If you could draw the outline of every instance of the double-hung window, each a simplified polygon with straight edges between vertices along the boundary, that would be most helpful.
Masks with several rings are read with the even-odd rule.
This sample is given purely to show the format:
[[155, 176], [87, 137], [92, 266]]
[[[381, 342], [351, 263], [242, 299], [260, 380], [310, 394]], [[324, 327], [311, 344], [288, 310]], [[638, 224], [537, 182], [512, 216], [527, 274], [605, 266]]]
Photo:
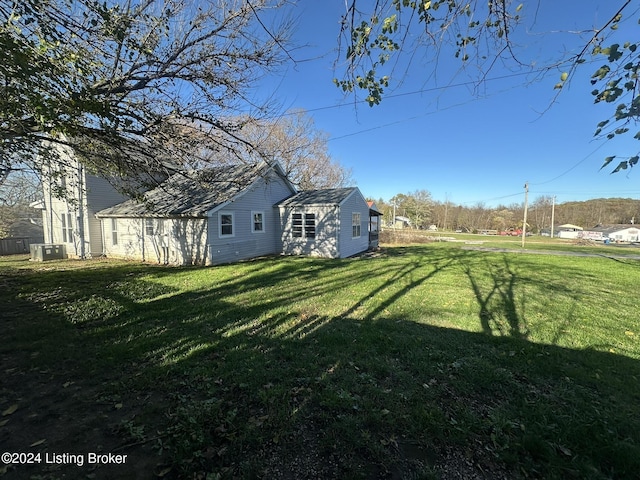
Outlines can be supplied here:
[[70, 213], [63, 213], [61, 216], [62, 238], [64, 243], [73, 243], [73, 232], [72, 217]]
[[145, 235], [149, 236], [153, 236], [154, 234], [154, 223], [153, 219], [149, 218], [148, 218], [146, 219], [145, 220]]
[[361, 215], [359, 212], [355, 212], [353, 213], [352, 214], [352, 238], [359, 238], [361, 235]]
[[251, 214], [251, 229], [252, 233], [264, 233], [264, 212], [254, 211]]
[[230, 237], [234, 236], [234, 214], [229, 212], [221, 212], [219, 215], [220, 224], [219, 227], [219, 233], [220, 237]]
[[112, 217], [111, 222], [111, 231], [112, 245], [114, 246], [118, 245], [118, 238], [117, 219]]

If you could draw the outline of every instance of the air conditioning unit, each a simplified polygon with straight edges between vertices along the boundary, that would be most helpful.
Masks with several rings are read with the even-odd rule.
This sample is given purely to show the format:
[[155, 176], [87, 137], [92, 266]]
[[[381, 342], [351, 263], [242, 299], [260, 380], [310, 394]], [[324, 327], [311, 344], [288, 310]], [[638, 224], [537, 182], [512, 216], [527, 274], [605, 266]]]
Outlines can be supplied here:
[[66, 258], [66, 248], [64, 244], [30, 244], [30, 250], [31, 260], [36, 261], [45, 261], [49, 260], [62, 259]]

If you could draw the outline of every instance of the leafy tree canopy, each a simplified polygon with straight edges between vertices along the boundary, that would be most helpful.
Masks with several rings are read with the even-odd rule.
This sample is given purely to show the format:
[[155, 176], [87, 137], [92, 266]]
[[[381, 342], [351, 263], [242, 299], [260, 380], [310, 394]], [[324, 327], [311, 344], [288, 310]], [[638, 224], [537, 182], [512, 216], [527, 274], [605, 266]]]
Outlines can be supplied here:
[[191, 162], [205, 140], [208, 151], [233, 154], [252, 147], [239, 133], [242, 126], [239, 119], [258, 118], [269, 112], [269, 106], [252, 88], [257, 80], [287, 60], [288, 20], [274, 14], [281, 5], [279, 0], [201, 0], [194, 2], [179, 0], [0, 0], [0, 79], [2, 91], [0, 98], [0, 178], [22, 165], [42, 171], [47, 161], [58, 154], [60, 144], [74, 151], [90, 169], [108, 178], [168, 168], [166, 157], [179, 164]]
[[[553, 85], [559, 94], [580, 68], [591, 68], [592, 95], [595, 102], [611, 103], [612, 113], [596, 126], [595, 136], [609, 139], [629, 133], [640, 141], [640, 132], [630, 130], [640, 117], [640, 97], [638, 90], [638, 71], [640, 67], [640, 50], [635, 38], [617, 40], [616, 31], [623, 22], [639, 22], [638, 3], [631, 0], [608, 1], [603, 8], [606, 16], [598, 26], [583, 31], [571, 31], [568, 19], [566, 32], [578, 35], [583, 42], [583, 49], [563, 54], [543, 66], [522, 60], [525, 52], [514, 39], [531, 25], [524, 20], [535, 18], [540, 8], [553, 8], [553, 2], [498, 0], [479, 1], [475, 0], [380, 0], [373, 2], [350, 0], [342, 22], [340, 49], [346, 60], [346, 67], [343, 77], [333, 81], [346, 92], [363, 91], [370, 106], [379, 105], [392, 80], [400, 55], [411, 58], [424, 56], [437, 69], [439, 55], [451, 54], [460, 61], [462, 67], [480, 83], [500, 63], [512, 69], [524, 69], [541, 76], [549, 72], [557, 72]], [[639, 158], [638, 154], [628, 157], [609, 156], [605, 159], [603, 168], [613, 162], [615, 172], [637, 165]]]

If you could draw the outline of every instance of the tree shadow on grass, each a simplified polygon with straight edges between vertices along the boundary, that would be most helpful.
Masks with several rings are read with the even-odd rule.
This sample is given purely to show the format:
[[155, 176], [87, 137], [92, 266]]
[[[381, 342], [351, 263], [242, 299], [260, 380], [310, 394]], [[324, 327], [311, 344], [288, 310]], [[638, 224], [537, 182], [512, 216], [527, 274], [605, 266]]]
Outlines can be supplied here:
[[487, 265], [491, 281], [491, 285], [483, 290], [483, 286], [476, 276], [470, 265], [466, 263], [464, 270], [471, 284], [473, 292], [479, 307], [478, 315], [483, 332], [490, 335], [496, 331], [498, 335], [509, 336], [526, 340], [528, 336], [528, 330], [525, 323], [524, 306], [524, 295], [519, 306], [516, 299], [516, 285], [518, 281], [518, 276], [512, 269], [505, 255], [503, 265]]
[[[476, 301], [497, 316], [502, 307], [504, 338], [434, 327], [389, 314], [387, 308], [375, 308], [363, 319], [354, 315], [363, 298], [356, 295], [338, 316], [299, 308], [296, 299], [305, 294], [315, 301], [360, 282], [372, 281], [380, 272], [356, 261], [289, 260], [279, 264], [269, 261], [235, 267], [244, 275], [229, 275], [206, 287], [184, 292], [148, 279], [172, 275], [172, 270], [150, 270], [138, 277], [120, 269], [103, 269], [94, 281], [88, 273], [77, 290], [57, 290], [60, 277], [23, 281], [20, 288], [3, 292], [3, 326], [10, 327], [1, 351], [4, 369], [1, 412], [17, 403], [19, 407], [0, 428], [0, 439], [8, 451], [83, 453], [97, 449], [130, 455], [127, 464], [103, 466], [56, 465], [9, 468], [5, 478], [24, 478], [25, 472], [53, 477], [138, 478], [190, 478], [209, 473], [231, 478], [401, 478], [458, 474], [468, 477], [516, 478], [524, 470], [537, 477], [605, 477], [632, 478], [640, 467], [639, 362], [626, 357], [588, 350], [579, 351], [529, 343], [523, 329], [517, 286], [525, 280], [505, 258], [504, 263], [490, 266], [485, 277], [466, 270]], [[379, 268], [393, 269], [371, 292], [386, 307], [455, 266], [448, 253], [415, 249], [404, 264], [394, 253]], [[73, 314], [96, 308], [92, 295], [121, 306], [111, 315], [71, 324], [67, 310], [46, 310], [52, 303], [32, 301], [43, 284], [66, 305], [69, 298], [87, 303]]]
[[[537, 263], [527, 263], [521, 256], [515, 261], [509, 254], [485, 256], [478, 254], [460, 258], [460, 265], [469, 282], [473, 295], [478, 306], [478, 318], [482, 331], [487, 335], [507, 336], [526, 340], [530, 339], [531, 331], [527, 315], [538, 316], [553, 314], [557, 306], [553, 303], [555, 298], [563, 298], [563, 301], [571, 300], [574, 306], [578, 306], [589, 292], [583, 292], [567, 285], [567, 279], [576, 276], [585, 279], [588, 274], [583, 271], [566, 268], [559, 274], [544, 274], [539, 271], [544, 267]], [[576, 320], [572, 312], [575, 308], [560, 318], [553, 316], [556, 331], [551, 342], [555, 344], [559, 342], [566, 327]], [[540, 311], [541, 305], [545, 306], [547, 311]], [[594, 276], [593, 282], [598, 282]]]

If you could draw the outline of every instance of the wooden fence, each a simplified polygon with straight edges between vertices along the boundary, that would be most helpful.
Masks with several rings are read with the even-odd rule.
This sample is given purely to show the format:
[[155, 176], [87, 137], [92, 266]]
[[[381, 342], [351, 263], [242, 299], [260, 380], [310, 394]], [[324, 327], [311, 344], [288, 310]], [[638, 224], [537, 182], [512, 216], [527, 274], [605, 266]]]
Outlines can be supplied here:
[[30, 254], [30, 245], [33, 243], [43, 243], [43, 238], [25, 237], [12, 237], [8, 238], [0, 239], [0, 255], [26, 254]]

